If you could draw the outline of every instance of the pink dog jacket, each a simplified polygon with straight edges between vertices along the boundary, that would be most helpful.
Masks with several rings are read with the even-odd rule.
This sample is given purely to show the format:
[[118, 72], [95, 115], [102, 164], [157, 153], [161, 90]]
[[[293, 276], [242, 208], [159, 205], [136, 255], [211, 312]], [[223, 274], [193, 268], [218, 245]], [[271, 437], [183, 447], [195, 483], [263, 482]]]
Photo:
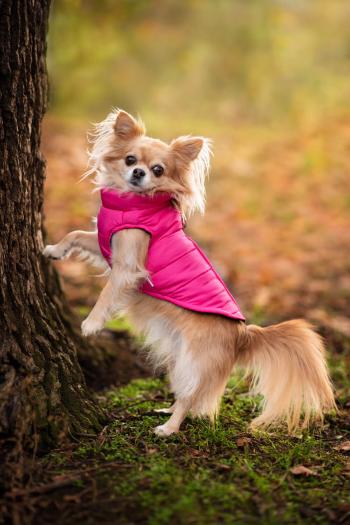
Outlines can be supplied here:
[[153, 297], [170, 302], [187, 309], [200, 312], [218, 314], [234, 319], [245, 320], [237, 304], [225, 285], [206, 257], [192, 239], [184, 233], [182, 221], [180, 212], [173, 206], [170, 194], [160, 193], [153, 197], [130, 193], [120, 193], [116, 190], [102, 189], [101, 194], [102, 205], [99, 212], [97, 224], [100, 249], [107, 262], [111, 265], [111, 239], [114, 233], [127, 228], [138, 228], [146, 231], [151, 235], [146, 266], [150, 277], [141, 287], [142, 292]]

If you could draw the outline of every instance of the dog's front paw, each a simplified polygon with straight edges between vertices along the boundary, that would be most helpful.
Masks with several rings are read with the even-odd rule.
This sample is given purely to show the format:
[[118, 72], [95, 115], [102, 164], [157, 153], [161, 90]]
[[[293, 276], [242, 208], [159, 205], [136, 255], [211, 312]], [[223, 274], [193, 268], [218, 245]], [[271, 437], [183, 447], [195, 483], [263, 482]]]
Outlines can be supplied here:
[[81, 326], [82, 334], [85, 336], [87, 336], [95, 334], [101, 330], [103, 329], [104, 324], [100, 320], [87, 317], [83, 322]]
[[42, 252], [44, 256], [49, 258], [59, 260], [57, 259], [62, 259], [65, 255], [66, 252], [58, 244], [54, 245], [47, 245]]

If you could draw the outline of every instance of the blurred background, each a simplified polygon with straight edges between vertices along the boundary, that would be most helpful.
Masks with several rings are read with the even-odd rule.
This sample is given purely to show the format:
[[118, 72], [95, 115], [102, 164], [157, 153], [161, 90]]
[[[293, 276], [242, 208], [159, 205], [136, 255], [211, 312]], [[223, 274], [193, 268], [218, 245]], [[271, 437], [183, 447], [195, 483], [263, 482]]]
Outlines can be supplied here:
[[[46, 225], [50, 241], [55, 242], [73, 228], [89, 228], [98, 207], [98, 198], [88, 181], [77, 184], [86, 167], [86, 133], [92, 123], [103, 119], [112, 107], [120, 107], [143, 118], [150, 135], [167, 140], [181, 134], [198, 134], [211, 137], [214, 142], [214, 154], [207, 192], [207, 215], [192, 218], [187, 229], [205, 250], [234, 293], [249, 321], [265, 323], [300, 315], [350, 335], [350, 324], [347, 318], [350, 294], [350, 199], [349, 186], [350, 112], [349, 108], [350, 68], [350, 3], [345, 0], [215, 0], [59, 0], [53, 4], [48, 43], [48, 64], [50, 80], [50, 105], [44, 124], [43, 149], [48, 162], [46, 192]], [[92, 306], [103, 283], [93, 270], [78, 261], [58, 263], [71, 303], [83, 314]]]

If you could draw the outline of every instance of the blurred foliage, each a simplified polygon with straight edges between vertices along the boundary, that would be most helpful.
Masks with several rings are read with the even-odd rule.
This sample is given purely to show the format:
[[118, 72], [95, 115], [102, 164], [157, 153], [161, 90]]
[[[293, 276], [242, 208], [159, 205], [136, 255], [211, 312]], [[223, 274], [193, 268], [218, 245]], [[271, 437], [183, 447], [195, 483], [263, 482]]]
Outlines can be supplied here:
[[[189, 225], [191, 234], [199, 241], [237, 297], [248, 318], [259, 323], [301, 315], [350, 335], [350, 323], [347, 319], [350, 296], [349, 273], [349, 223], [350, 209], [349, 176], [350, 120], [349, 105], [350, 33], [348, 29], [350, 2], [342, 0], [57, 0], [53, 7], [49, 37], [49, 69], [51, 85], [51, 116], [45, 121], [43, 149], [49, 165], [46, 192], [47, 226], [49, 233], [57, 240], [71, 229], [88, 227], [99, 205], [98, 194], [90, 198], [90, 186], [86, 180], [78, 191], [75, 183], [86, 169], [85, 136], [90, 121], [101, 120], [113, 105], [143, 116], [151, 135], [167, 140], [181, 133], [198, 133], [214, 138], [214, 153], [211, 176], [208, 182], [208, 203], [205, 218], [194, 216]], [[92, 306], [102, 282], [85, 278], [81, 264], [67, 261], [59, 269], [66, 277], [67, 292], [74, 305]]]
[[245, 122], [264, 124], [300, 125], [312, 123], [322, 115], [348, 107], [350, 51], [350, 33], [348, 29], [350, 6], [347, 0], [161, 0], [57, 0], [53, 8], [49, 37], [49, 67], [51, 82], [51, 110], [66, 118], [101, 119], [113, 105], [142, 115], [146, 121], [151, 115], [154, 131], [159, 132], [171, 125], [174, 132], [196, 121], [196, 127], [215, 135], [215, 126], [230, 126]]

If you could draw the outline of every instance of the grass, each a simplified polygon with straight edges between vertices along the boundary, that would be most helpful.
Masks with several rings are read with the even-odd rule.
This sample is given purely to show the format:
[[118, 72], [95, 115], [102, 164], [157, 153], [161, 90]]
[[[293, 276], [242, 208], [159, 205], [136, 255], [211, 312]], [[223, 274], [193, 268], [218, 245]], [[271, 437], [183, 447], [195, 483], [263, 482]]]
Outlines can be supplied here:
[[[249, 433], [246, 426], [259, 409], [259, 400], [246, 395], [247, 385], [240, 375], [235, 375], [229, 384], [223, 400], [221, 414], [214, 426], [206, 421], [187, 419], [180, 434], [165, 439], [155, 436], [152, 428], [164, 421], [165, 416], [153, 413], [153, 409], [171, 403], [171, 397], [163, 379], [134, 380], [126, 386], [109, 391], [106, 395], [106, 402], [113, 419], [97, 439], [85, 439], [67, 452], [56, 452], [43, 460], [46, 466], [62, 478], [73, 476], [74, 481], [68, 492], [59, 492], [54, 496], [55, 505], [64, 506], [70, 523], [123, 523], [127, 524], [148, 523], [152, 525], [184, 524], [313, 524], [348, 523], [350, 518], [350, 490], [349, 461], [345, 454], [336, 448], [349, 434], [349, 417], [328, 416], [323, 429], [314, 428], [297, 436], [288, 436], [281, 430], [271, 434], [266, 432]], [[349, 388], [344, 359], [334, 363], [336, 380], [342, 383], [341, 393]], [[313, 475], [293, 475], [290, 469], [298, 464], [313, 470]], [[341, 406], [347, 403], [345, 397], [340, 400]], [[45, 512], [42, 519], [47, 520]]]

